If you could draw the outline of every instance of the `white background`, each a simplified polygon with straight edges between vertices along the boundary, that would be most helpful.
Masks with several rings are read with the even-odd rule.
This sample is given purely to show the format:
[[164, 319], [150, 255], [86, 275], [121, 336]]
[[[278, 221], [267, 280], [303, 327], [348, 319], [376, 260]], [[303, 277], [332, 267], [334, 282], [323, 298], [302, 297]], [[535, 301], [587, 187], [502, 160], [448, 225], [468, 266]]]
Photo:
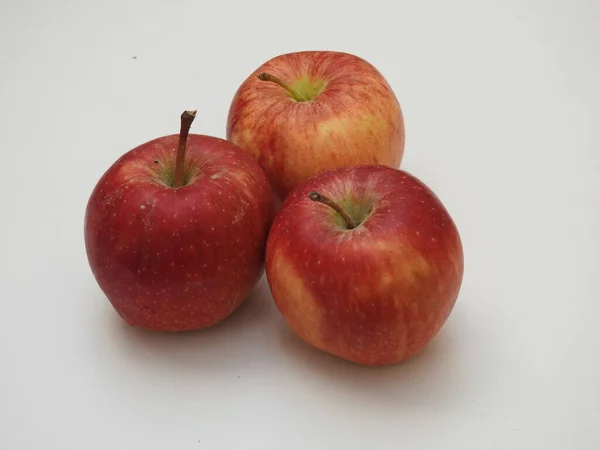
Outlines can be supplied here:
[[[592, 278], [600, 273], [600, 30], [600, 4], [597, 0], [281, 1], [31, 1], [1, 0], [0, 9], [0, 449], [208, 449], [212, 450], [431, 449], [600, 449], [600, 283]], [[456, 220], [465, 246], [465, 276], [459, 300], [446, 326], [423, 354], [399, 366], [367, 370], [310, 349], [289, 332], [274, 306], [264, 279], [241, 309], [222, 325], [204, 332], [161, 336], [128, 328], [117, 316], [97, 286], [88, 267], [83, 244], [83, 213], [88, 196], [99, 177], [121, 154], [147, 140], [178, 131], [180, 111], [190, 107], [199, 109], [193, 132], [224, 137], [226, 116], [233, 93], [246, 76], [260, 64], [280, 53], [309, 49], [330, 49], [354, 53], [373, 63], [391, 83], [405, 111], [407, 142], [403, 166], [435, 190]]]

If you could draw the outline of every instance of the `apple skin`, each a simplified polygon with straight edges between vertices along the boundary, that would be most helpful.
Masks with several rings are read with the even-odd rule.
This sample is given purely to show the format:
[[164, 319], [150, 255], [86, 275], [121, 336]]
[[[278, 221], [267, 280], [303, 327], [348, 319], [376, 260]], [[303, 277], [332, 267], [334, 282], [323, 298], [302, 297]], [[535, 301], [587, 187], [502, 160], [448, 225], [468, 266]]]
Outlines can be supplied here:
[[[298, 336], [313, 347], [353, 362], [371, 366], [394, 364], [411, 357], [425, 347], [443, 326], [455, 304], [463, 278], [463, 254], [460, 236], [450, 214], [432, 191], [415, 177], [403, 171], [381, 166], [361, 166], [334, 169], [320, 173], [298, 186], [287, 198], [275, 219], [268, 238], [266, 253], [266, 274], [275, 303], [289, 326]], [[312, 190], [324, 195], [340, 204], [356, 219], [371, 211], [359, 226], [350, 230], [344, 228], [341, 216], [328, 206], [308, 199]]]
[[[391, 87], [376, 68], [361, 58], [350, 54], [330, 51], [307, 51], [280, 55], [266, 62], [253, 72], [240, 86], [230, 105], [226, 131], [227, 139], [243, 148], [260, 164], [279, 198], [284, 199], [291, 190], [303, 181], [323, 170], [352, 165], [385, 165], [398, 169], [403, 156], [405, 141], [405, 128], [401, 107]], [[258, 75], [265, 72], [278, 77], [298, 91], [315, 94], [320, 83], [324, 83], [321, 92], [310, 101], [300, 102], [295, 100], [280, 85], [259, 80]]]
[[85, 213], [85, 245], [90, 266], [97, 282], [116, 310], [128, 324], [156, 331], [185, 331], [209, 327], [225, 319], [240, 305], [263, 273], [265, 242], [274, 214], [274, 196], [265, 175], [257, 164], [239, 148], [224, 140], [208, 136], [189, 134], [186, 157], [188, 173], [195, 173], [188, 185], [175, 189], [162, 183], [160, 177], [174, 168], [179, 135], [166, 136], [145, 143], [123, 155], [105, 172], [92, 192]]

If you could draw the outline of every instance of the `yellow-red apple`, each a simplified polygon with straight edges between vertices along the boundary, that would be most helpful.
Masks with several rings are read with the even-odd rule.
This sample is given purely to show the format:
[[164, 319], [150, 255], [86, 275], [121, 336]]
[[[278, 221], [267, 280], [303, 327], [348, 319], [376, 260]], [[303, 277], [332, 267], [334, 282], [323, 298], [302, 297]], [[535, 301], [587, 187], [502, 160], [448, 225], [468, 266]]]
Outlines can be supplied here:
[[384, 77], [373, 65], [361, 58], [350, 54], [330, 51], [306, 51], [277, 56], [257, 68], [240, 86], [231, 103], [227, 125], [227, 139], [243, 148], [261, 165], [281, 200], [299, 183], [323, 170], [350, 165], [384, 165], [396, 168], [400, 165], [404, 150], [405, 130], [401, 107], [394, 92]]
[[449, 213], [436, 195], [418, 179], [403, 171], [381, 166], [361, 166], [334, 169], [320, 173], [300, 185], [288, 196], [276, 217], [268, 237], [266, 255], [266, 273], [275, 303], [292, 330], [306, 342], [316, 348], [350, 361], [366, 365], [382, 365], [396, 363], [411, 357], [425, 347], [438, 332], [449, 316], [458, 296], [463, 276], [463, 251], [459, 233]]

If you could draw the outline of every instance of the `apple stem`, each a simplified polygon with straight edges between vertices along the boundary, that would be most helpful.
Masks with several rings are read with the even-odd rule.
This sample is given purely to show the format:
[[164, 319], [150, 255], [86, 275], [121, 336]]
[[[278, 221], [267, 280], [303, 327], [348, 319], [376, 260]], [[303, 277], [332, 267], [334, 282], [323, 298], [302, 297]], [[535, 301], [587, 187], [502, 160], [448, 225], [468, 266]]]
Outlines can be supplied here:
[[347, 229], [355, 229], [358, 225], [348, 213], [345, 209], [343, 209], [340, 205], [329, 198], [325, 196], [314, 191], [309, 192], [309, 198], [313, 201], [318, 202], [330, 207], [338, 213], [343, 219], [346, 223]]
[[184, 111], [181, 116], [181, 126], [180, 130], [178, 148], [176, 156], [173, 186], [175, 188], [183, 187], [184, 182], [184, 163], [187, 141], [191, 125], [195, 118], [197, 111], [193, 110], [194, 111]]
[[301, 95], [289, 85], [279, 78], [275, 76], [268, 73], [263, 73], [258, 74], [258, 79], [262, 81], [267, 81], [272, 82], [277, 84], [286, 90], [296, 101], [301, 102], [305, 102], [309, 100]]

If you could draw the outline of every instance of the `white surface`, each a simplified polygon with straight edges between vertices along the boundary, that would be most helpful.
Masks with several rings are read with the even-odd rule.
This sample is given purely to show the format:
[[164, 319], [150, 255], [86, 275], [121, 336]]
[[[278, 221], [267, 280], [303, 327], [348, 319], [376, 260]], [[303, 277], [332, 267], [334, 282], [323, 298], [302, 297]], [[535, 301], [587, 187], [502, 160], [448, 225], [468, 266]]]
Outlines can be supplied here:
[[[596, 0], [317, 1], [167, 2], [4, 1], [0, 2], [0, 242], [0, 449], [208, 449], [212, 450], [397, 449], [600, 449], [600, 283], [600, 238], [600, 84], [600, 3]], [[358, 367], [312, 350], [292, 336], [272, 304], [265, 281], [239, 311], [221, 326], [205, 332], [170, 336], [133, 331], [122, 323], [98, 289], [86, 262], [82, 234], [84, 206], [94, 185], [106, 168], [125, 151], [156, 136], [178, 132], [178, 116], [184, 108], [199, 108], [193, 131], [223, 137], [228, 104], [241, 81], [259, 64], [280, 53], [306, 49], [335, 49], [365, 57], [383, 72], [400, 99], [406, 117], [407, 145], [403, 166], [436, 190], [457, 222], [463, 239], [466, 261], [463, 289], [451, 318], [424, 354], [402, 365], [375, 370]]]

